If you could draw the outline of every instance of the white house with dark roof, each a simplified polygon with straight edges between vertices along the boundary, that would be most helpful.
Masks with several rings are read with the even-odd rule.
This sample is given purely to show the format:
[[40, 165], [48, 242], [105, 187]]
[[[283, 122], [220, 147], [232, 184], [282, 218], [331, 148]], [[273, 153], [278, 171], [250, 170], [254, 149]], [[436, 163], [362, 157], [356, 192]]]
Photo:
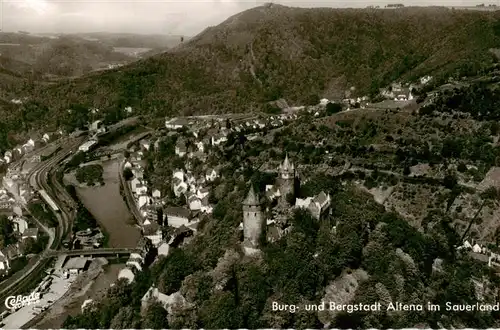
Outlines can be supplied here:
[[184, 225], [187, 226], [189, 223], [190, 213], [191, 215], [190, 210], [180, 207], [169, 207], [164, 209], [164, 214], [166, 218], [168, 226], [172, 226], [176, 228], [178, 228]]
[[185, 143], [183, 140], [179, 140], [176, 144], [175, 149], [175, 154], [179, 156], [179, 157], [183, 157], [185, 156], [187, 152], [187, 148]]
[[32, 238], [36, 240], [38, 237], [38, 228], [26, 228], [22, 234], [22, 238], [23, 240], [25, 239]]
[[191, 211], [197, 211], [201, 210], [202, 204], [201, 199], [195, 195], [193, 194], [187, 199], [187, 203]]
[[161, 198], [161, 194], [160, 190], [156, 189], [155, 188], [152, 192], [152, 197], [156, 199], [157, 199]]
[[135, 178], [142, 180], [144, 177], [144, 171], [141, 166], [140, 163], [137, 163], [133, 166], [135, 166], [132, 170], [132, 172]]
[[188, 191], [188, 186], [186, 182], [182, 181], [178, 178], [177, 177], [173, 179], [172, 183], [174, 195], [177, 197], [179, 197], [181, 196]]
[[206, 181], [210, 182], [215, 180], [215, 179], [219, 177], [219, 173], [217, 169], [215, 168], [211, 168], [206, 171], [205, 177]]
[[206, 187], [199, 187], [196, 193], [196, 194], [198, 198], [202, 199], [209, 195], [210, 193], [210, 188]]
[[137, 200], [137, 205], [138, 209], [140, 209], [145, 206], [150, 204], [151, 199], [150, 198], [149, 196], [144, 195], [140, 195], [138, 199]]
[[51, 139], [49, 134], [48, 133], [44, 133], [42, 137], [42, 141], [46, 143], [48, 143], [50, 140]]
[[201, 199], [201, 212], [208, 213], [206, 214], [210, 214], [213, 212], [213, 208], [209, 203], [208, 196], [205, 196], [205, 197]]
[[181, 180], [182, 181], [184, 181], [184, 171], [181, 169], [177, 169], [173, 171], [173, 178], [177, 178]]
[[5, 272], [9, 270], [10, 268], [10, 263], [9, 258], [0, 251], [0, 272]]
[[23, 246], [22, 246], [18, 243], [16, 244], [11, 244], [6, 247], [3, 249], [1, 251], [4, 256], [9, 259], [9, 263], [12, 260], [17, 258], [23, 255]]
[[147, 139], [144, 139], [139, 142], [139, 143], [142, 148], [147, 151], [149, 151], [151, 146], [151, 142]]
[[197, 143], [196, 141], [196, 147], [199, 149], [197, 150], [203, 152], [205, 151], [205, 147], [203, 141], [198, 141]]
[[12, 220], [14, 229], [21, 234], [23, 234], [28, 227], [28, 223], [27, 222], [24, 218], [20, 217], [14, 217]]
[[136, 187], [136, 194], [139, 195], [144, 195], [148, 192], [148, 188], [145, 184], [141, 182]]
[[133, 193], [137, 193], [137, 187], [143, 183], [137, 178], [134, 178], [134, 179], [130, 181], [131, 190]]
[[211, 141], [212, 145], [219, 145], [227, 141], [227, 136], [226, 136], [222, 134], [218, 134], [211, 137]]
[[163, 242], [159, 245], [158, 250], [158, 255], [161, 256], [168, 256], [168, 255], [170, 251], [170, 246], [167, 242]]
[[160, 226], [159, 226], [157, 222], [153, 221], [148, 221], [148, 223], [143, 224], [142, 230], [143, 232], [143, 236], [144, 236], [151, 240], [153, 246], [158, 247], [161, 243], [163, 239], [162, 231]]
[[123, 279], [129, 284], [133, 282], [135, 278], [135, 275], [133, 271], [130, 267], [126, 267], [120, 271], [118, 275], [118, 279]]

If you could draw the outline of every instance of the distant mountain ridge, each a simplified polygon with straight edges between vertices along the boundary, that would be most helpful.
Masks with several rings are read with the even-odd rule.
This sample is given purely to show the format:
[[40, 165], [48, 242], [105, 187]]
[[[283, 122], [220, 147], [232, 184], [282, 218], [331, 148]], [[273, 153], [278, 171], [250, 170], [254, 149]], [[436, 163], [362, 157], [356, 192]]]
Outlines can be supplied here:
[[58, 109], [77, 103], [105, 108], [110, 107], [132, 105], [148, 113], [156, 111], [157, 115], [249, 111], [260, 108], [268, 101], [284, 98], [292, 105], [308, 103], [320, 97], [343, 98], [345, 90], [355, 87], [357, 94], [369, 94], [397, 79], [412, 79], [429, 74], [439, 77], [473, 71], [493, 61], [493, 56], [487, 49], [499, 47], [500, 41], [500, 12], [461, 11], [438, 7], [426, 8], [405, 8], [392, 10], [316, 8], [312, 9], [296, 8], [274, 5], [265, 5], [234, 15], [218, 26], [208, 28], [190, 40], [166, 52], [124, 67], [41, 90], [37, 94], [43, 103]]

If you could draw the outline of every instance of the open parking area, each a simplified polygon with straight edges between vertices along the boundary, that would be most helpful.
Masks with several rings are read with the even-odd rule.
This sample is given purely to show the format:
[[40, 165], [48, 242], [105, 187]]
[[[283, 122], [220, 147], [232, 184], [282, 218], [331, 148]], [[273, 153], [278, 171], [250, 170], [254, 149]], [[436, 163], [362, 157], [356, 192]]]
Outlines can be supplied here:
[[2, 323], [4, 324], [3, 329], [18, 329], [31, 320], [36, 316], [48, 308], [65, 294], [71, 284], [75, 279], [77, 275], [70, 275], [67, 279], [64, 274], [64, 270], [56, 270], [53, 274], [49, 275], [38, 285], [46, 288], [41, 290], [41, 296], [39, 302], [21, 308], [15, 312], [4, 317]]

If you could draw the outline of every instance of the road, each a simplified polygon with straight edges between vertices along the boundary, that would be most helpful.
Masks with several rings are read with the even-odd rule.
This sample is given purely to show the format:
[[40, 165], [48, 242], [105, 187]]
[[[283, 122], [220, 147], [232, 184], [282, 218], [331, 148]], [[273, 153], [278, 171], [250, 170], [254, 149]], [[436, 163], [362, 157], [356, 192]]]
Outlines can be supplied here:
[[119, 175], [120, 183], [123, 188], [123, 192], [125, 197], [125, 201], [130, 211], [133, 215], [137, 223], [137, 224], [142, 225], [144, 221], [143, 217], [142, 216], [137, 208], [137, 205], [130, 189], [129, 183], [126, 181], [123, 175], [123, 171], [124, 167], [125, 159], [120, 162], [119, 171]]

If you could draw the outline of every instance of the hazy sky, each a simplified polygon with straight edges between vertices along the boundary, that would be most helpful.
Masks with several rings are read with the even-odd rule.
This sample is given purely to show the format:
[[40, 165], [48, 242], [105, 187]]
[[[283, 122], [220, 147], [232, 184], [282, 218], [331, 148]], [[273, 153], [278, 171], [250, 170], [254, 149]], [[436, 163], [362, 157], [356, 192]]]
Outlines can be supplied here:
[[[252, 0], [186, 0], [176, 1], [154, 0], [16, 0], [0, 0], [0, 28], [6, 31], [26, 30], [32, 32], [93, 32], [98, 31], [194, 35], [208, 26], [216, 25], [237, 12], [272, 1]], [[316, 1], [284, 0], [273, 2], [291, 6], [304, 7], [364, 7], [368, 5], [384, 5], [388, 3], [402, 3], [406, 5], [435, 5], [456, 6], [475, 5], [481, 3], [500, 5], [500, 0], [481, 1], [465, 0], [418, 0], [414, 1], [406, 0], [370, 0], [360, 1], [356, 0]]]

